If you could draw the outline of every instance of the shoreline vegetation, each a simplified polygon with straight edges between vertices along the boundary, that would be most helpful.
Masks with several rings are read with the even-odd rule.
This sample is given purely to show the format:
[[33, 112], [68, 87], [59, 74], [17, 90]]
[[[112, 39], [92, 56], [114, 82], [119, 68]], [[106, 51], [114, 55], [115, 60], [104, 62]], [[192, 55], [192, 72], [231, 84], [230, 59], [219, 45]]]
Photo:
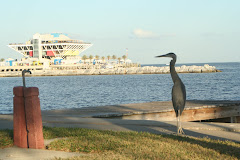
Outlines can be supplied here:
[[[140, 64], [132, 63], [129, 64], [127, 63], [123, 64], [113, 64], [115, 65], [109, 64], [102, 65], [98, 64], [95, 65], [91, 64], [86, 64], [64, 65], [51, 65], [47, 67], [41, 66], [1, 66], [0, 69], [0, 77], [21, 77], [22, 75], [22, 70], [26, 69], [27, 70], [31, 70], [32, 73], [31, 76], [62, 76], [85, 75], [113, 75], [136, 74], [168, 74], [170, 71], [169, 66], [158, 67], [152, 66], [147, 66], [141, 67]], [[190, 66], [183, 65], [179, 67], [175, 67], [177, 72], [180, 73], [205, 73], [222, 72], [219, 70], [217, 70], [215, 66], [211, 66], [207, 64], [206, 64], [202, 66], [198, 66], [194, 65]], [[28, 76], [30, 75], [25, 75]]]

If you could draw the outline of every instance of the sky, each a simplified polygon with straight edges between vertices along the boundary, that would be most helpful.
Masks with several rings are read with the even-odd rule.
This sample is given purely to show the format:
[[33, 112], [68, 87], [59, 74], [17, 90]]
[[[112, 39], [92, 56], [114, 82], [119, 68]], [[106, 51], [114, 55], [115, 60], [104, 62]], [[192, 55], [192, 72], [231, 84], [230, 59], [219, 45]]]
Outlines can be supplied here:
[[12, 0], [1, 2], [0, 11], [0, 28], [0, 58], [9, 58], [20, 59], [22, 55], [6, 46], [10, 43], [24, 43], [31, 38], [34, 33], [51, 33], [55, 32], [66, 33], [70, 38], [92, 43], [94, 45], [80, 54], [105, 56], [112, 55], [120, 57], [126, 53], [126, 47], [128, 50], [128, 58], [137, 63], [146, 64], [164, 64], [169, 62], [168, 58], [158, 59], [155, 56], [173, 52], [177, 55], [177, 63], [239, 62], [240, 62], [240, 0], [35, 0]]

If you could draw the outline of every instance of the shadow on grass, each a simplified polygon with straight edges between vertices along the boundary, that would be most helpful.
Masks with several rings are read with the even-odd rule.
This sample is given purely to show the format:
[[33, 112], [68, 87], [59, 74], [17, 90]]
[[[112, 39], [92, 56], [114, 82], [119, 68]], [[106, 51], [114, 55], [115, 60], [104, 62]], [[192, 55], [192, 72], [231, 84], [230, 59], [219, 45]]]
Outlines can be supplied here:
[[205, 140], [206, 141], [187, 137], [176, 136], [172, 135], [162, 135], [165, 137], [171, 138], [171, 139], [184, 142], [189, 142], [187, 143], [199, 145], [205, 148], [214, 150], [222, 154], [233, 156], [239, 159], [240, 159], [240, 151], [239, 153], [240, 147], [235, 146], [237, 147], [231, 145], [232, 142], [225, 141], [221, 142], [216, 140], [210, 140], [209, 138], [209, 141]]
[[[176, 126], [174, 125], [168, 124], [164, 122], [158, 122], [158, 125], [157, 125], [153, 128], [149, 126], [139, 125], [134, 126], [128, 125], [116, 124], [114, 125], [119, 125], [122, 127], [127, 128], [130, 130], [140, 132], [138, 131], [145, 132], [149, 132], [155, 134], [160, 134], [163, 136], [168, 137], [174, 140], [185, 142], [192, 144], [196, 144], [201, 146], [204, 148], [206, 148], [214, 150], [222, 154], [228, 155], [236, 157], [240, 160], [240, 147], [234, 146], [233, 145], [233, 140], [231, 140], [224, 138], [206, 134], [195, 132], [190, 130], [184, 129], [184, 131], [186, 135], [190, 135], [199, 138], [207, 138], [204, 140], [199, 140], [194, 138], [181, 136], [165, 134], [167, 129], [170, 132], [176, 132]], [[236, 142], [234, 143], [238, 143], [240, 142]], [[147, 121], [150, 122], [152, 121]], [[164, 130], [166, 131], [161, 131]], [[222, 141], [217, 141], [220, 140]]]
[[[172, 135], [161, 135], [162, 137], [174, 140], [176, 142], [174, 143], [182, 142], [186, 142], [190, 144], [197, 145], [207, 149], [214, 150], [219, 153], [222, 154], [231, 156], [240, 159], [240, 151], [239, 153], [240, 147], [236, 146], [235, 146], [234, 142], [226, 141], [222, 141], [207, 139], [198, 139], [187, 137]], [[81, 132], [81, 136], [84, 136], [84, 134], [90, 134], [89, 129], [77, 128], [68, 128], [67, 130], [64, 128], [60, 128], [44, 127], [45, 132], [52, 136], [52, 137], [49, 138], [66, 137], [75, 136], [79, 136], [80, 131]], [[93, 130], [90, 132], [95, 132], [97, 133], [99, 131]], [[104, 134], [109, 134], [109, 132], [108, 132]], [[157, 132], [155, 129], [155, 133]]]

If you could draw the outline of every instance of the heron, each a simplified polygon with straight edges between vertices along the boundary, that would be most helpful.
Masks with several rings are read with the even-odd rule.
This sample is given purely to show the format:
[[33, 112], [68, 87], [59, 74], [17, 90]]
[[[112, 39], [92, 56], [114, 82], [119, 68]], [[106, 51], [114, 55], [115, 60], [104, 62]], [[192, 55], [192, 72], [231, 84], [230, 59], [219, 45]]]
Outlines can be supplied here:
[[182, 81], [179, 77], [175, 69], [175, 65], [177, 57], [174, 53], [168, 53], [168, 54], [157, 56], [156, 57], [156, 58], [161, 57], [169, 57], [173, 59], [170, 62], [170, 72], [172, 79], [172, 80], [174, 84], [172, 88], [172, 102], [174, 110], [176, 114], [177, 122], [177, 134], [184, 134], [184, 133], [181, 126], [181, 122], [180, 118], [184, 109], [186, 100], [186, 91], [185, 86]]

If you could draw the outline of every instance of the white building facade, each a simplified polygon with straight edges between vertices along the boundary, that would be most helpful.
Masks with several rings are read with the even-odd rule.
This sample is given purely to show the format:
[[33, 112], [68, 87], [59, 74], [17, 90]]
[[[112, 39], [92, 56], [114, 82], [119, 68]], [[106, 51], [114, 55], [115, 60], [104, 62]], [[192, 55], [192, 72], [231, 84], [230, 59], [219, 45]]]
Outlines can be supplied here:
[[80, 40], [76, 40], [70, 39], [67, 35], [67, 34], [60, 33], [42, 34], [37, 33], [35, 34], [34, 34], [32, 39], [26, 42], [25, 44], [21, 43], [12, 43], [7, 46], [9, 47], [23, 55], [25, 57], [37, 59], [41, 61], [44, 59], [50, 59], [60, 58], [65, 59], [68, 57], [74, 57], [72, 58], [79, 56], [79, 54], [87, 49], [93, 45], [90, 43], [84, 42]]

